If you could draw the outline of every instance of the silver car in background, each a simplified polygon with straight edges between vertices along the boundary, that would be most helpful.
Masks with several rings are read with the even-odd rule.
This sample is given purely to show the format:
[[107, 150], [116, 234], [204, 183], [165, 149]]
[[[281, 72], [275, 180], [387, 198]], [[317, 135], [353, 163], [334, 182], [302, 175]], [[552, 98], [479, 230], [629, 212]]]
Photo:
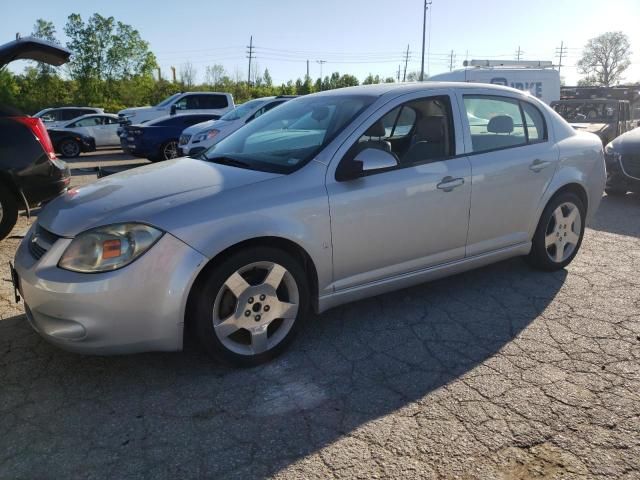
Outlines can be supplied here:
[[217, 120], [212, 120], [194, 125], [184, 130], [179, 139], [179, 155], [190, 156], [197, 155], [214, 145], [248, 123], [274, 108], [296, 97], [287, 95], [264, 97], [250, 100], [238, 106]]
[[564, 268], [578, 252], [586, 223], [598, 207], [606, 180], [602, 144], [595, 135], [575, 131], [548, 106], [521, 91], [490, 85], [430, 82], [425, 84], [375, 85], [329, 91], [295, 99], [269, 112], [224, 139], [198, 159], [184, 158], [134, 169], [68, 192], [46, 206], [16, 252], [16, 282], [22, 293], [29, 322], [47, 340], [70, 351], [105, 354], [181, 349], [187, 323], [213, 357], [238, 365], [256, 365], [280, 353], [299, 330], [309, 309], [322, 312], [334, 306], [522, 255], [535, 267], [550, 271]]

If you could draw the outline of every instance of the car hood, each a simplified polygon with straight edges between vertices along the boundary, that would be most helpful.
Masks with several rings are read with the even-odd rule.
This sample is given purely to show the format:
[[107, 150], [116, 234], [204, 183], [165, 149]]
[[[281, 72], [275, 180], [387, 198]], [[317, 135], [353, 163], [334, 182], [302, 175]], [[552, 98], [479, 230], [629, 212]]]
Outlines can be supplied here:
[[599, 133], [604, 131], [608, 128], [610, 124], [606, 123], [571, 123], [571, 126], [578, 130], [593, 133]]
[[640, 154], [640, 128], [636, 128], [617, 137], [610, 143], [615, 151], [621, 154]]
[[150, 224], [169, 232], [175, 227], [181, 224], [185, 211], [191, 203], [208, 198], [213, 201], [215, 196], [232, 189], [282, 176], [278, 174], [237, 168], [189, 158], [181, 158], [174, 160], [136, 168], [107, 177], [89, 185], [72, 189], [48, 204], [39, 215], [38, 222], [42, 227], [60, 236], [73, 237], [84, 231], [98, 226], [126, 222], [141, 222]]
[[209, 121], [202, 122], [191, 126], [182, 131], [186, 134], [194, 135], [198, 133], [215, 127], [219, 127], [223, 126], [226, 122], [218, 120], [207, 120]]

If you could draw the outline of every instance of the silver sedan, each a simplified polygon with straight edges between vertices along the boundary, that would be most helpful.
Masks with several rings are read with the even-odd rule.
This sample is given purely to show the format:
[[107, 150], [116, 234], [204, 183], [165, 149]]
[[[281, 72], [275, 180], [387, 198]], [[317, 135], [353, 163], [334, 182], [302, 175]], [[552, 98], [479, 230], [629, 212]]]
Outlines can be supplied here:
[[346, 303], [521, 255], [539, 269], [554, 270], [564, 268], [579, 251], [586, 222], [598, 207], [606, 179], [602, 146], [597, 136], [576, 132], [547, 105], [519, 91], [495, 85], [435, 83], [382, 85], [341, 89], [302, 97], [270, 111], [212, 147], [197, 159], [183, 158], [132, 170], [65, 193], [45, 208], [18, 249], [15, 260], [15, 281], [24, 299], [27, 317], [34, 329], [53, 344], [75, 352], [106, 354], [181, 349], [186, 324], [215, 358], [238, 365], [256, 365], [282, 352], [299, 330], [310, 308], [318, 312]]

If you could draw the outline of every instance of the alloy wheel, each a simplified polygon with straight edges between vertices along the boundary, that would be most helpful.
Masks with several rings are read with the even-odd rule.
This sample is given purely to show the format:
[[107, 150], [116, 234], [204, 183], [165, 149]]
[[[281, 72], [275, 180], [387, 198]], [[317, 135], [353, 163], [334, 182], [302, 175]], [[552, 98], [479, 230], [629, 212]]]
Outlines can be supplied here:
[[166, 144], [163, 149], [163, 156], [165, 160], [173, 159], [178, 157], [178, 143], [175, 141], [171, 141]]
[[582, 221], [580, 212], [577, 206], [570, 202], [565, 202], [556, 208], [550, 218], [545, 233], [545, 247], [547, 254], [552, 261], [556, 263], [562, 263], [573, 254], [579, 243], [582, 226]]
[[272, 349], [284, 340], [297, 318], [300, 300], [298, 287], [292, 274], [282, 266], [273, 262], [255, 262], [236, 271], [226, 280], [216, 296], [213, 308], [213, 325], [216, 336], [228, 350], [241, 355], [258, 355]]

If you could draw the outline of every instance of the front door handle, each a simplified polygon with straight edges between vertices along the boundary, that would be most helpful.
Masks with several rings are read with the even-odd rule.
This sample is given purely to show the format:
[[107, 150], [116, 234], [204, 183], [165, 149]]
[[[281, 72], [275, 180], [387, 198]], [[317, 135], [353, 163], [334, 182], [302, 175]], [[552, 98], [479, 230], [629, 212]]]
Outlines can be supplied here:
[[437, 188], [446, 192], [450, 192], [455, 188], [464, 185], [464, 178], [455, 178], [451, 176], [447, 176], [442, 179], [440, 183], [437, 184]]
[[535, 172], [538, 172], [550, 165], [551, 162], [538, 159], [536, 159], [530, 164], [529, 169]]

